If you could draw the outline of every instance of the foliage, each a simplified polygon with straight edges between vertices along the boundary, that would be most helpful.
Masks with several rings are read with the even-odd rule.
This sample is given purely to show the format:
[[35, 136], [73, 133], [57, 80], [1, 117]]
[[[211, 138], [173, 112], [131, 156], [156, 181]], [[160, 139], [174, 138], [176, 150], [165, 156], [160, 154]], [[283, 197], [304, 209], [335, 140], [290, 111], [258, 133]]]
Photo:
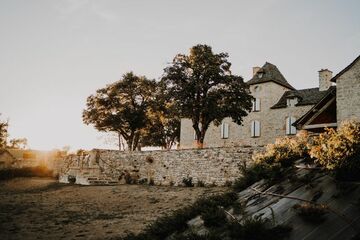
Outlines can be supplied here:
[[237, 194], [230, 192], [219, 195], [215, 195], [207, 198], [202, 198], [196, 201], [193, 205], [174, 211], [172, 214], [158, 219], [147, 227], [144, 232], [136, 236], [131, 234], [123, 238], [125, 240], [161, 240], [176, 232], [180, 232], [184, 231], [187, 227], [187, 221], [188, 221], [204, 212], [208, 209], [213, 209], [218, 206], [221, 206], [225, 208], [231, 206], [237, 199]]
[[39, 166], [35, 167], [31, 167], [17, 168], [13, 168], [1, 169], [0, 172], [0, 180], [5, 180], [20, 177], [52, 177], [54, 176], [53, 171], [49, 169], [45, 166]]
[[268, 180], [268, 184], [273, 184], [271, 183], [279, 182], [285, 175], [285, 174], [288, 170], [281, 167], [281, 165], [276, 163], [274, 164], [259, 163], [255, 163], [249, 167], [246, 166], [246, 164], [240, 167], [241, 175], [234, 183], [232, 187], [235, 191], [239, 192], [245, 189], [258, 181], [264, 179]]
[[286, 137], [276, 139], [275, 144], [268, 144], [264, 153], [258, 153], [253, 157], [256, 162], [271, 164], [280, 162], [281, 166], [288, 167], [296, 160], [303, 157], [307, 157], [308, 153], [308, 149], [307, 146], [309, 138], [308, 134], [306, 132], [302, 131], [292, 138]]
[[180, 54], [176, 55], [171, 64], [165, 70], [162, 80], [166, 87], [166, 94], [174, 103], [180, 117], [188, 118], [192, 120], [193, 126], [198, 140], [198, 146], [202, 147], [207, 129], [211, 123], [215, 123], [215, 125], [219, 125], [224, 118], [231, 117], [234, 122], [241, 124], [244, 116], [250, 111], [252, 98], [249, 94], [248, 86], [244, 82], [242, 77], [231, 74], [230, 68], [231, 64], [228, 60], [228, 54], [224, 53], [214, 54], [210, 46], [199, 44], [191, 48], [189, 55]]
[[219, 206], [213, 206], [215, 207], [208, 208], [204, 210], [201, 214], [201, 218], [202, 218], [204, 222], [204, 226], [211, 228], [212, 227], [219, 227], [225, 224], [226, 222], [226, 215], [223, 209], [218, 207]]
[[291, 231], [291, 227], [282, 225], [275, 226], [271, 226], [268, 219], [264, 219], [259, 216], [252, 217], [246, 217], [241, 223], [233, 221], [228, 224], [228, 232], [230, 239], [258, 240], [262, 240], [265, 239], [270, 240], [274, 240], [283, 239], [288, 237]]
[[3, 121], [0, 121], [0, 149], [3, 148], [5, 148], [7, 145], [8, 129], [8, 122], [6, 121], [7, 122]]
[[130, 72], [123, 75], [122, 79], [103, 88], [97, 90], [95, 95], [92, 95], [87, 98], [87, 106], [83, 113], [83, 120], [85, 124], [93, 124], [97, 130], [106, 132], [110, 131], [118, 133], [125, 139], [128, 147], [131, 151], [136, 149], [140, 140], [141, 135], [148, 123], [147, 112], [154, 99], [154, 95], [156, 87], [156, 83], [154, 80], [150, 80], [143, 76], [137, 76]]
[[317, 163], [329, 170], [334, 170], [338, 179], [348, 180], [359, 179], [360, 167], [360, 122], [350, 121], [344, 121], [336, 131], [333, 129], [328, 129], [323, 133], [316, 137], [311, 145], [310, 154], [311, 156], [316, 158]]
[[189, 187], [194, 187], [194, 185], [192, 181], [192, 177], [186, 177], [188, 178], [183, 178], [182, 181], [184, 185], [184, 186]]
[[198, 186], [196, 187], [205, 187], [205, 183], [203, 181], [199, 180], [198, 180], [196, 185]]
[[303, 204], [297, 204], [293, 206], [293, 207], [301, 218], [306, 222], [308, 222], [314, 224], [319, 224], [325, 221], [325, 216], [328, 212], [328, 208], [326, 205], [316, 204], [305, 203]]
[[149, 121], [147, 128], [141, 139], [142, 146], [160, 146], [166, 149], [171, 149], [180, 139], [180, 118], [177, 110], [173, 101], [172, 103], [165, 94], [165, 85], [161, 82], [157, 85], [157, 89], [153, 103], [148, 110], [147, 114]]
[[27, 139], [25, 138], [14, 138], [9, 141], [10, 144], [8, 146], [9, 148], [16, 149], [26, 149], [27, 147]]

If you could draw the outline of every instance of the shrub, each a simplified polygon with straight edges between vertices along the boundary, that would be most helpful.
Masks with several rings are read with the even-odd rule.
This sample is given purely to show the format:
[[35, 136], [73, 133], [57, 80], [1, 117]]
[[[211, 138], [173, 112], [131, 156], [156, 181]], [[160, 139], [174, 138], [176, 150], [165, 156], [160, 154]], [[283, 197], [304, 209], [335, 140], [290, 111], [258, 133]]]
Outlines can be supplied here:
[[199, 180], [198, 179], [197, 186], [198, 187], [205, 187], [205, 183], [203, 181]]
[[299, 216], [306, 222], [312, 223], [315, 224], [319, 224], [325, 221], [325, 216], [328, 212], [328, 208], [326, 205], [316, 204], [305, 203], [303, 204], [297, 204], [293, 206]]
[[183, 180], [182, 181], [185, 187], [194, 187], [194, 185], [192, 181], [192, 177], [187, 177], [189, 178], [183, 178]]
[[17, 168], [13, 168], [1, 169], [0, 172], [0, 180], [5, 180], [14, 178], [19, 177], [52, 177], [54, 176], [53, 171], [49, 169], [45, 166], [38, 166], [36, 167], [31, 167]]
[[360, 168], [360, 122], [352, 121], [344, 121], [336, 131], [333, 129], [328, 129], [317, 137], [315, 137], [313, 142], [310, 146], [310, 156], [316, 158], [317, 163], [329, 170], [335, 170], [337, 178], [346, 178], [343, 180], [350, 180], [359, 178]]
[[284, 167], [292, 166], [293, 161], [303, 157], [308, 157], [308, 150], [307, 145], [309, 137], [305, 131], [300, 131], [296, 136], [291, 138], [287, 137], [281, 138], [276, 139], [275, 144], [268, 144], [264, 153], [259, 153], [254, 155], [253, 158], [256, 163], [264, 163], [268, 164], [279, 163]]
[[219, 206], [216, 206], [205, 209], [201, 214], [201, 218], [202, 218], [204, 222], [204, 226], [209, 227], [219, 227], [225, 224], [226, 222], [226, 215], [223, 209], [218, 207]]

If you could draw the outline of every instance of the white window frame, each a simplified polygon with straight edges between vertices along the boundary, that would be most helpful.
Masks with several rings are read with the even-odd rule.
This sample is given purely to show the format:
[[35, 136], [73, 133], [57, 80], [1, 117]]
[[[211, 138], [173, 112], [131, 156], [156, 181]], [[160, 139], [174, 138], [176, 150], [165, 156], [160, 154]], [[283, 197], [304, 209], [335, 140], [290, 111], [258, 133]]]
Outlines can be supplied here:
[[227, 123], [222, 123], [221, 126], [221, 138], [224, 139], [228, 139], [229, 137], [229, 124]]
[[295, 128], [292, 124], [296, 121], [296, 118], [291, 116], [290, 116], [288, 117], [287, 117], [285, 121], [286, 123], [286, 135], [296, 135], [297, 131], [296, 126]]
[[252, 111], [255, 112], [259, 112], [260, 110], [260, 98], [255, 98], [253, 99], [252, 100]]
[[252, 120], [254, 121], [251, 121], [251, 137], [253, 138], [260, 137], [261, 135], [261, 125], [260, 121], [256, 120]]

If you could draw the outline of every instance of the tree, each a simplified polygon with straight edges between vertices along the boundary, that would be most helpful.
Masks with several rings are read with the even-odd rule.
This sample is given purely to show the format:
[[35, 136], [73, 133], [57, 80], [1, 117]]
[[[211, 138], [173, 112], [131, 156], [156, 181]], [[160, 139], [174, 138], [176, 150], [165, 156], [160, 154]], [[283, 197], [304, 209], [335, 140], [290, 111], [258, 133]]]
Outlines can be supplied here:
[[152, 103], [154, 99], [154, 95], [156, 88], [156, 81], [147, 79], [145, 76], [137, 76], [130, 72], [123, 75], [121, 80], [107, 86], [96, 91], [96, 95], [92, 95], [87, 98], [87, 107], [83, 112], [83, 120], [85, 124], [93, 124], [97, 130], [102, 131], [109, 132], [109, 131], [118, 133], [119, 139], [124, 138], [130, 151], [132, 151], [136, 149], [140, 140], [141, 135], [148, 123], [148, 119], [147, 114], [148, 108]]
[[10, 143], [9, 148], [18, 149], [26, 149], [27, 147], [27, 139], [25, 138], [14, 138], [9, 141]]
[[189, 55], [180, 54], [176, 55], [172, 62], [164, 71], [163, 80], [167, 87], [167, 95], [171, 97], [176, 103], [176, 107], [181, 118], [191, 118], [196, 137], [199, 148], [203, 147], [204, 140], [207, 129], [212, 122], [218, 126], [224, 118], [231, 117], [234, 122], [238, 124], [242, 123], [243, 117], [247, 115], [251, 108], [252, 100], [248, 87], [244, 82], [242, 77], [231, 74], [230, 68], [231, 64], [227, 59], [229, 54], [225, 53], [214, 54], [210, 46], [204, 45], [196, 45], [190, 49]]
[[180, 135], [180, 119], [174, 106], [174, 104], [167, 102], [167, 103], [158, 99], [160, 101], [155, 101], [155, 105], [150, 109], [148, 113], [149, 123], [144, 134], [141, 139], [141, 144], [144, 146], [160, 146], [165, 149], [170, 149], [179, 141]]
[[0, 149], [2, 148], [6, 148], [7, 144], [8, 132], [8, 121], [4, 122], [6, 121], [0, 121]]

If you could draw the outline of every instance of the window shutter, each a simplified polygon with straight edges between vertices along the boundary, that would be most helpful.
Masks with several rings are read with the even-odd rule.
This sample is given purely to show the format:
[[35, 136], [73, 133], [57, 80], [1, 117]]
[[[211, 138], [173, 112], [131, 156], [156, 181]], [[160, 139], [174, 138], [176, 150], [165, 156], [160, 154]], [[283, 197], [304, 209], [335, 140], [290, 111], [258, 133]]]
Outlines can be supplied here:
[[224, 138], [228, 138], [229, 136], [229, 124], [225, 123], [224, 124]]
[[260, 111], [260, 99], [258, 98], [257, 97], [255, 103], [256, 105], [255, 104], [256, 111]]
[[227, 139], [229, 136], [229, 124], [227, 123], [222, 123], [221, 128], [221, 138], [223, 139]]
[[260, 136], [260, 122], [259, 121], [255, 121], [255, 136], [258, 137]]
[[251, 123], [251, 137], [255, 137], [255, 125], [254, 127], [255, 123], [253, 120]]
[[286, 134], [289, 135], [290, 133], [290, 119], [288, 116], [286, 119]]
[[259, 137], [260, 135], [261, 130], [259, 129], [261, 128], [260, 123], [259, 121], [255, 120], [256, 121], [252, 121], [251, 124], [251, 137]]
[[296, 121], [296, 118], [292, 117], [290, 117], [290, 130], [291, 134], [296, 134], [296, 131], [297, 133], [296, 126], [295, 128], [292, 124]]

